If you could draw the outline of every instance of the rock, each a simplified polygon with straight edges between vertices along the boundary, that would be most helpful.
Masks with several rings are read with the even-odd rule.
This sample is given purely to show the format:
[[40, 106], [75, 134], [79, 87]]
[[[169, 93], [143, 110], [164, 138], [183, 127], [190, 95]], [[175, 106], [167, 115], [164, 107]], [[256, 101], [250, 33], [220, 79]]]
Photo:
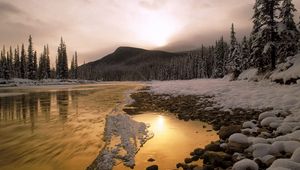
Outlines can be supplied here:
[[229, 144], [228, 142], [227, 152], [232, 153], [236, 152], [243, 153], [245, 149], [249, 147], [249, 144], [244, 143], [230, 142]]
[[221, 151], [222, 149], [219, 144], [213, 143], [206, 145], [205, 148], [206, 151]]
[[204, 165], [203, 168], [203, 170], [214, 170], [216, 168], [212, 165]]
[[125, 107], [124, 106], [123, 111], [130, 115], [134, 115], [138, 114], [138, 109], [135, 107]]
[[156, 160], [152, 158], [150, 158], [146, 161], [150, 162], [154, 162]]
[[216, 167], [228, 168], [233, 163], [228, 163], [232, 161], [232, 159], [231, 155], [228, 154], [223, 152], [206, 151], [203, 156], [203, 163], [207, 165], [212, 165]]
[[184, 161], [186, 164], [193, 162], [193, 159], [191, 158], [185, 158]]
[[158, 170], [158, 165], [153, 165], [148, 167], [147, 166], [146, 170]]
[[199, 157], [201, 156], [195, 155], [191, 158], [193, 162], [194, 161], [197, 161], [201, 158]]
[[181, 168], [183, 166], [182, 163], [177, 163], [176, 166], [177, 169]]
[[195, 167], [194, 166], [193, 170], [203, 170], [203, 168], [199, 166]]
[[240, 133], [241, 131], [241, 127], [242, 129], [241, 125], [228, 125], [230, 126], [225, 126], [221, 127], [220, 132], [219, 130], [219, 135], [220, 139], [226, 140], [228, 138], [233, 134], [236, 133]]
[[197, 148], [193, 151], [194, 155], [201, 156], [204, 154], [205, 150], [201, 148]]

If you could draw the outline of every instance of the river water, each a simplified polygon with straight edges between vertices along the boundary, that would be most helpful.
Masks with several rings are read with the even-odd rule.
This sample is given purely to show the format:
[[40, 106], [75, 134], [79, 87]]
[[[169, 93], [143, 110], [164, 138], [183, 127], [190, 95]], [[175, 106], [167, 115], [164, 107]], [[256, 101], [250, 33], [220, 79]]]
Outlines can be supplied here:
[[[10, 88], [0, 89], [0, 170], [41, 170], [55, 170], [60, 169], [73, 170], [86, 169], [93, 161], [97, 156], [104, 145], [102, 138], [104, 133], [105, 119], [106, 115], [117, 108], [120, 110], [125, 99], [125, 93], [131, 90], [135, 90], [142, 87], [142, 84], [132, 83], [116, 83], [112, 84], [90, 85], [58, 86], [39, 87], [25, 88]], [[151, 125], [150, 130], [154, 132], [154, 137], [146, 143], [136, 155], [136, 165], [134, 169], [145, 169], [148, 165], [157, 164], [163, 169], [175, 169], [176, 163], [182, 162], [184, 158], [188, 156], [191, 151], [197, 147], [203, 147], [211, 141], [216, 140], [218, 137], [215, 132], [210, 130], [211, 126], [198, 121], [183, 122], [168, 114], [154, 113], [147, 113], [139, 115], [133, 116], [134, 120], [147, 123]], [[119, 170], [130, 169], [120, 164], [113, 169]], [[153, 157], [156, 161], [151, 163], [146, 160]]]
[[28, 169], [32, 170], [37, 169], [49, 170], [56, 169], [84, 169], [95, 159], [103, 145], [102, 136], [105, 122], [105, 116], [115, 107], [124, 101], [124, 93], [129, 90], [136, 89], [139, 85], [135, 84], [105, 84], [103, 85], [88, 85], [68, 86], [42, 87], [19, 89], [14, 88], [8, 89], [0, 89], [0, 169]]

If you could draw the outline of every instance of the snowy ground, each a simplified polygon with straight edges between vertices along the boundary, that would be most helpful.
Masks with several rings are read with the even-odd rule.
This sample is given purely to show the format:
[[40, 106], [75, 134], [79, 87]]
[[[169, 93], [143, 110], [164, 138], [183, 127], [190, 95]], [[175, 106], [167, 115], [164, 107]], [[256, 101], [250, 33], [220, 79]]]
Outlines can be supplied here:
[[[300, 169], [300, 88], [300, 84], [290, 85], [279, 85], [268, 80], [258, 82], [238, 81], [229, 81], [225, 79], [206, 79], [202, 80], [173, 81], [159, 82], [152, 82], [151, 87], [151, 91], [157, 94], [186, 95], [213, 96], [213, 100], [217, 102], [214, 107], [221, 108], [221, 110], [229, 110], [232, 108], [273, 108], [274, 110], [262, 113], [260, 116], [259, 120], [251, 122], [250, 120], [244, 123], [242, 131], [248, 131], [251, 133], [257, 131], [259, 126], [272, 129], [270, 134], [265, 133], [264, 136], [256, 137], [246, 136], [242, 134], [234, 134], [229, 139], [229, 143], [249, 144], [248, 152], [252, 153], [253, 157], [253, 160], [246, 159], [242, 160], [235, 165], [232, 169], [239, 169], [242, 167], [249, 167], [254, 170], [259, 168], [254, 161], [256, 158], [266, 163], [278, 156], [278, 154], [287, 153], [291, 155], [290, 159], [278, 159], [273, 162], [269, 169]], [[249, 71], [250, 75], [255, 71]]]
[[162, 94], [185, 95], [201, 95], [214, 96], [214, 99], [217, 103], [216, 107], [223, 107], [223, 109], [235, 108], [239, 107], [244, 108], [267, 108], [271, 107], [277, 109], [282, 109], [289, 110], [300, 115], [300, 84], [292, 85], [279, 85], [266, 80], [266, 81], [255, 82], [241, 81], [229, 81], [221, 79], [201, 79], [197, 80], [177, 81], [155, 82], [151, 83], [151, 90], [155, 93]]

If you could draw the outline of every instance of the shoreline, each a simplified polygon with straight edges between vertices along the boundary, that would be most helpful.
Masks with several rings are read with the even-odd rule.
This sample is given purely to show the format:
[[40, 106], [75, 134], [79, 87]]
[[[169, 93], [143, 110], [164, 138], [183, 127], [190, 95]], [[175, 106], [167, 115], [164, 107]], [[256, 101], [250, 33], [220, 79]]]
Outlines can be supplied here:
[[[273, 110], [272, 108], [258, 109], [247, 109], [239, 108], [223, 110], [220, 108], [214, 106], [213, 96], [181, 95], [175, 96], [164, 94], [156, 94], [149, 92], [149, 86], [137, 92], [130, 95], [134, 102], [131, 104], [126, 106], [123, 111], [130, 115], [135, 115], [147, 111], [154, 111], [169, 112], [175, 114], [178, 119], [186, 121], [193, 120], [197, 120], [209, 123], [218, 133], [220, 140], [214, 141], [202, 148], [195, 148], [187, 157], [182, 159], [183, 161], [178, 163], [173, 167], [182, 168], [185, 170], [212, 169], [216, 168], [227, 169], [227, 168], [232, 169], [235, 165], [237, 163], [246, 159], [253, 162], [261, 168], [265, 169], [271, 166], [275, 160], [285, 158], [290, 158], [293, 153], [289, 152], [276, 153], [276, 157], [272, 155], [264, 159], [252, 154], [256, 151], [250, 146], [256, 144], [255, 140], [263, 138], [269, 139], [279, 137], [283, 134], [274, 134], [275, 128], [271, 128], [261, 122], [264, 120], [260, 117], [265, 114], [267, 119], [269, 115], [274, 115], [280, 119], [284, 119], [292, 113], [282, 110]], [[203, 160], [203, 166], [195, 164], [199, 159]], [[241, 138], [247, 140], [247, 142], [240, 142]], [[248, 142], [248, 138], [255, 141]], [[236, 139], [230, 139], [237, 135]], [[279, 112], [277, 114], [273, 112]]]

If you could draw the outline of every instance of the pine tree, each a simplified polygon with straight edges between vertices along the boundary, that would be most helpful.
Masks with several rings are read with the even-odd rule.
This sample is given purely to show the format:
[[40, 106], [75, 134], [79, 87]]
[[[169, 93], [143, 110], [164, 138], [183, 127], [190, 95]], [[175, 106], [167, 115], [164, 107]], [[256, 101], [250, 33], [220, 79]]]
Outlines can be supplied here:
[[250, 45], [248, 41], [247, 42], [247, 38], [248, 37], [244, 36], [241, 46], [241, 52], [242, 66], [242, 70], [246, 70], [246, 69], [250, 68], [251, 64], [250, 66], [250, 47], [249, 47]]
[[22, 44], [21, 51], [21, 56], [20, 71], [20, 78], [27, 78], [27, 64], [26, 55], [25, 51], [24, 44]]
[[14, 76], [14, 66], [13, 62], [14, 64], [13, 57], [13, 51], [11, 45], [9, 51], [7, 54], [7, 63], [9, 78], [13, 78]]
[[66, 46], [62, 38], [61, 39], [61, 40], [58, 50], [57, 68], [57, 78], [60, 79], [67, 79], [68, 77], [68, 64], [67, 57]]
[[6, 54], [5, 50], [5, 46], [4, 45], [2, 50], [1, 51], [0, 69], [0, 78], [5, 78], [6, 64], [6, 59], [5, 52]]
[[253, 39], [253, 49], [252, 53], [253, 59], [256, 64], [260, 70], [260, 71], [271, 70], [275, 69], [276, 59], [276, 46], [278, 42], [277, 27], [278, 19], [277, 21], [278, 16], [279, 4], [281, 0], [257, 0], [254, 7], [255, 13], [253, 18], [253, 22], [257, 30], [253, 30], [254, 34], [252, 35]]
[[78, 79], [78, 58], [77, 51], [75, 52], [74, 65], [74, 79]]
[[29, 79], [33, 79], [37, 78], [35, 76], [35, 63], [34, 65], [35, 59], [35, 55], [33, 49], [32, 38], [30, 34], [29, 39], [28, 54], [27, 72], [28, 77]]
[[74, 56], [73, 56], [71, 61], [70, 74], [70, 78], [73, 79], [74, 79]]
[[292, 0], [283, 0], [282, 6], [280, 10], [280, 18], [282, 19], [279, 25], [279, 29], [280, 43], [278, 51], [278, 62], [280, 63], [285, 61], [287, 57], [295, 55], [297, 53], [298, 49], [297, 44], [298, 46], [299, 35], [300, 35], [294, 20], [294, 18], [293, 20], [294, 14], [293, 14], [296, 10], [293, 3], [292, 4]]
[[21, 66], [20, 59], [19, 46], [17, 46], [16, 50], [15, 48], [14, 62], [15, 74], [14, 76], [18, 78], [22, 77], [21, 76]]
[[236, 33], [234, 28], [234, 24], [233, 23], [231, 27], [230, 40], [230, 47], [228, 56], [226, 56], [224, 63], [225, 61], [225, 74], [231, 73], [235, 71], [235, 63], [234, 63], [237, 56], [238, 48], [238, 44], [236, 38]]
[[225, 74], [224, 61], [225, 57], [228, 53], [228, 46], [226, 42], [225, 44], [223, 37], [221, 37], [221, 39], [216, 43], [215, 52], [214, 57], [215, 55], [214, 61], [213, 78], [222, 78]]
[[50, 78], [51, 77], [51, 73], [50, 62], [49, 49], [48, 45], [47, 45], [45, 53], [46, 67], [46, 78]]
[[37, 51], [34, 51], [33, 66], [33, 79], [37, 79], [38, 70], [37, 57]]
[[4, 45], [2, 51], [1, 56], [3, 64], [2, 67], [3, 65], [3, 78], [5, 79], [9, 79], [10, 77], [9, 66], [8, 62], [9, 63], [7, 58], [8, 58], [6, 54], [6, 50]]

